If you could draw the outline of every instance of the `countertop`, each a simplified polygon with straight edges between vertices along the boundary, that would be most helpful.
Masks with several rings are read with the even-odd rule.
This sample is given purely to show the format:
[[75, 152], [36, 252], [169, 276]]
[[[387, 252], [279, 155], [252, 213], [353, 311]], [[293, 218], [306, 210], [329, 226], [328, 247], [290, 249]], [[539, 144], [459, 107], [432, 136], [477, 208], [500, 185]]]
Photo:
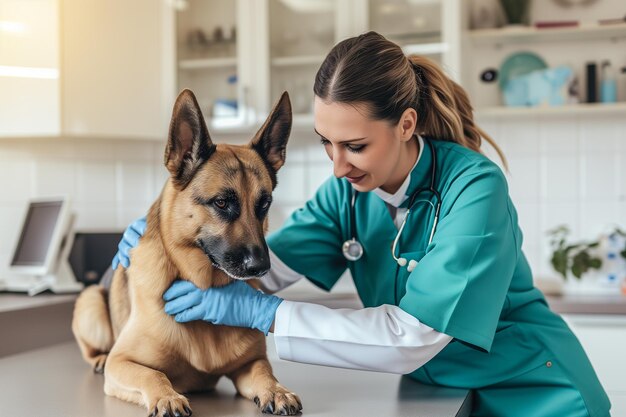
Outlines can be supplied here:
[[[70, 326], [73, 306], [76, 295], [64, 295], [40, 294], [32, 297], [22, 294], [0, 293], [0, 330], [3, 340], [0, 344], [0, 357], [73, 339]], [[626, 296], [617, 294], [613, 295], [547, 295], [547, 300], [552, 309], [557, 313], [581, 317], [603, 316], [620, 320], [626, 317]], [[333, 308], [361, 308], [362, 304], [356, 294], [350, 292], [326, 293], [314, 288], [308, 288], [304, 291], [296, 289], [288, 289], [278, 294], [287, 299], [317, 303]]]
[[[622, 315], [626, 316], [626, 295], [618, 294], [605, 295], [565, 294], [557, 295], [553, 294], [545, 295], [547, 301], [551, 309], [557, 313], [562, 314], [599, 315]], [[327, 294], [317, 290], [316, 292], [298, 291], [289, 291], [279, 294], [285, 298], [296, 301], [306, 301], [320, 304], [335, 308], [345, 307], [350, 308], [362, 308], [362, 304], [356, 294], [347, 292]]]
[[546, 299], [552, 310], [560, 314], [602, 315], [626, 315], [626, 296], [620, 294], [608, 295], [600, 295], [568, 294], [566, 295], [547, 295]]
[[71, 320], [74, 302], [76, 295], [39, 294], [32, 297], [24, 294], [0, 293], [0, 357], [67, 341], [73, 338], [71, 330]]
[[77, 294], [64, 294], [60, 295], [48, 293], [44, 293], [33, 296], [29, 296], [25, 294], [17, 293], [0, 293], [0, 313], [18, 310], [30, 309], [62, 304], [72, 304], [77, 297]]
[[[76, 295], [62, 295], [42, 294], [32, 297], [20, 294], [1, 293], [0, 298], [0, 330], [2, 337], [0, 348], [0, 401], [3, 415], [44, 415], [48, 417], [95, 416], [145, 416], [146, 412], [142, 408], [103, 395], [103, 376], [93, 374], [81, 357], [70, 331], [71, 315]], [[268, 340], [268, 356], [280, 381], [300, 395], [305, 407], [304, 416], [368, 415], [437, 416], [467, 415], [471, 404], [471, 396], [468, 391], [422, 385], [405, 377], [387, 374], [346, 370], [287, 362], [276, 358], [271, 336]], [[626, 296], [612, 295], [550, 295], [546, 297], [551, 307], [557, 312], [579, 317], [608, 315], [617, 318], [626, 316]], [[231, 382], [223, 377], [214, 393], [190, 395], [195, 415], [237, 416], [250, 415], [261, 415], [253, 403], [237, 396]], [[357, 296], [350, 292], [328, 293], [291, 289], [280, 293], [286, 299], [318, 303], [334, 308], [360, 308], [361, 304]]]
[[[424, 385], [405, 377], [388, 374], [348, 370], [301, 364], [271, 359], [274, 372], [280, 382], [299, 395], [304, 405], [303, 416], [342, 416], [357, 415], [361, 417], [374, 416], [469, 416], [472, 397], [469, 391]], [[93, 373], [90, 368], [82, 359], [77, 345], [73, 342], [68, 342], [9, 356], [0, 359], [0, 403], [2, 407], [2, 415], [13, 416], [78, 417], [147, 416], [146, 409], [105, 395], [103, 391], [103, 376]], [[238, 396], [230, 380], [222, 377], [215, 392], [194, 394], [189, 396], [194, 416], [258, 416], [262, 415], [253, 402]]]

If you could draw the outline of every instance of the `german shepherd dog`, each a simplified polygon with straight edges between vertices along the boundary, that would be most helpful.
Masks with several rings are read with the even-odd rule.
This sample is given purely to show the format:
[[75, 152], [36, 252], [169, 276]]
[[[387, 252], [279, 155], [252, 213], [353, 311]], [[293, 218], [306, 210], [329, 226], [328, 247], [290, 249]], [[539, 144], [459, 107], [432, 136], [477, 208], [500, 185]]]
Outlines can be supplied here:
[[[146, 231], [136, 248], [130, 250], [131, 264], [127, 270], [120, 266], [115, 271], [110, 289], [94, 285], [83, 291], [77, 300], [73, 315], [72, 329], [84, 359], [99, 373], [104, 373], [104, 390], [106, 394], [146, 407], [151, 416], [190, 416], [191, 410], [188, 400], [180, 393], [212, 389], [222, 375], [232, 380], [239, 394], [255, 402], [263, 412], [284, 415], [298, 414], [303, 409], [298, 396], [278, 383], [268, 362], [264, 335], [257, 330], [214, 325], [200, 321], [180, 324], [164, 312], [163, 292], [177, 279], [189, 280], [199, 288], [224, 286], [234, 279], [258, 278], [270, 269], [269, 253], [264, 237], [268, 225], [267, 214], [271, 201], [271, 194], [277, 183], [276, 173], [284, 163], [292, 116], [288, 93], [284, 93], [264, 124], [248, 145], [213, 144], [195, 97], [191, 91], [185, 90], [178, 95], [173, 111], [164, 161], [170, 175], [159, 197], [149, 209]], [[259, 287], [258, 280], [246, 281], [255, 288]]]

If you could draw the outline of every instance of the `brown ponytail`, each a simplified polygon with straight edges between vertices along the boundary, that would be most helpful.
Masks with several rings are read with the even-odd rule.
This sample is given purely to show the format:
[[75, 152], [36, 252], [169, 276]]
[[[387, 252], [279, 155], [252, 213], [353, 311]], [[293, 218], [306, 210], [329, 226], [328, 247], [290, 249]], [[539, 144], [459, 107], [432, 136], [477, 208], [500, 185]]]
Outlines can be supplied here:
[[503, 153], [494, 140], [475, 124], [473, 118], [473, 110], [466, 92], [443, 72], [436, 63], [425, 57], [417, 56], [406, 57], [399, 46], [376, 32], [369, 32], [362, 35], [344, 40], [336, 45], [328, 54], [317, 73], [314, 86], [315, 95], [326, 101], [344, 103], [366, 103], [374, 119], [398, 123], [403, 112], [408, 108], [414, 108], [418, 115], [416, 132], [437, 140], [452, 141], [480, 153], [483, 138], [496, 150], [506, 169], [509, 169]]
[[415, 108], [418, 113], [418, 123], [421, 129], [420, 134], [442, 140], [456, 142], [477, 152], [481, 152], [481, 143], [483, 138], [495, 149], [508, 171], [508, 166], [505, 156], [494, 140], [490, 136], [474, 123], [473, 110], [466, 91], [443, 72], [436, 63], [429, 59], [421, 56], [414, 55], [409, 57], [418, 83], [418, 89], [417, 102]]

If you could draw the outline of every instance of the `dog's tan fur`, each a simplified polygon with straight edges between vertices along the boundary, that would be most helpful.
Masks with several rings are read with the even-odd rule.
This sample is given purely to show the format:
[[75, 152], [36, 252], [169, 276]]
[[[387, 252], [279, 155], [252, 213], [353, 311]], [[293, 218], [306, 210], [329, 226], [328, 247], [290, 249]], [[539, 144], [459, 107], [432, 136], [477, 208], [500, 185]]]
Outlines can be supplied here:
[[[105, 393], [146, 407], [152, 415], [189, 415], [189, 401], [179, 393], [212, 389], [223, 374], [230, 377], [241, 395], [256, 402], [264, 412], [295, 414], [302, 409], [297, 396], [278, 383], [267, 360], [264, 335], [256, 330], [213, 325], [203, 322], [178, 323], [164, 312], [163, 294], [176, 278], [187, 279], [200, 288], [226, 285], [233, 279], [216, 267], [196, 242], [206, 235], [225, 237], [227, 242], [247, 242], [264, 245], [263, 236], [267, 228], [267, 219], [255, 214], [255, 200], [262, 190], [271, 193], [276, 183], [276, 171], [284, 164], [285, 148], [291, 125], [291, 106], [285, 93], [251, 143], [243, 146], [212, 144], [194, 95], [186, 89], [179, 95], [173, 113], [165, 164], [171, 174], [160, 196], [152, 206], [147, 217], [147, 228], [137, 247], [131, 250], [131, 264], [128, 270], [118, 267], [109, 290], [96, 286], [88, 287], [76, 301], [72, 328], [84, 358], [97, 372], [105, 372]], [[202, 203], [225, 187], [237, 190], [241, 201], [241, 213], [237, 221], [227, 223]], [[258, 287], [258, 282], [250, 281], [251, 285]]]

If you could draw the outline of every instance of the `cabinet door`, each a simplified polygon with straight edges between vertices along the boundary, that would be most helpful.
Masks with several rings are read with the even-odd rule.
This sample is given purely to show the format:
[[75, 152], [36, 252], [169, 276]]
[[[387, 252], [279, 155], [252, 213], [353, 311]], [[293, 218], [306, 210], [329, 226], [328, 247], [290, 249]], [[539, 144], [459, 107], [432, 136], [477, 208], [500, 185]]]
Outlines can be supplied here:
[[327, 53], [331, 50], [337, 38], [338, 10], [338, 2], [330, 0], [318, 0], [314, 1], [300, 0], [268, 0], [269, 14], [270, 52], [270, 73], [271, 97], [275, 99], [284, 91], [289, 91], [296, 121], [298, 117], [309, 118], [312, 113], [314, 79], [318, 69]]
[[149, 0], [60, 0], [62, 20], [61, 32], [62, 58], [62, 133], [74, 136], [116, 137], [129, 138], [165, 138], [175, 92], [173, 66], [173, 17], [172, 2]]
[[58, 0], [0, 0], [0, 136], [53, 136], [59, 133], [59, 93]]
[[380, 33], [401, 46], [407, 55], [413, 54], [424, 55], [438, 62], [451, 78], [458, 79], [459, 59], [458, 59], [461, 28], [460, 29], [461, 13], [459, 0], [367, 0], [367, 16], [369, 29]]
[[603, 386], [609, 393], [610, 398], [615, 393], [626, 393], [626, 363], [623, 359], [624, 351], [626, 344], [626, 316], [607, 316], [599, 315], [595, 316], [577, 315], [572, 314], [563, 316], [581, 342]]
[[249, 17], [254, 7], [248, 0], [187, 0], [179, 3], [176, 15], [177, 61], [177, 79], [178, 89], [189, 88], [194, 92], [204, 115], [210, 126], [214, 129], [249, 126], [254, 120], [255, 105], [251, 100], [250, 83], [247, 67], [254, 64], [254, 49], [249, 42]]

